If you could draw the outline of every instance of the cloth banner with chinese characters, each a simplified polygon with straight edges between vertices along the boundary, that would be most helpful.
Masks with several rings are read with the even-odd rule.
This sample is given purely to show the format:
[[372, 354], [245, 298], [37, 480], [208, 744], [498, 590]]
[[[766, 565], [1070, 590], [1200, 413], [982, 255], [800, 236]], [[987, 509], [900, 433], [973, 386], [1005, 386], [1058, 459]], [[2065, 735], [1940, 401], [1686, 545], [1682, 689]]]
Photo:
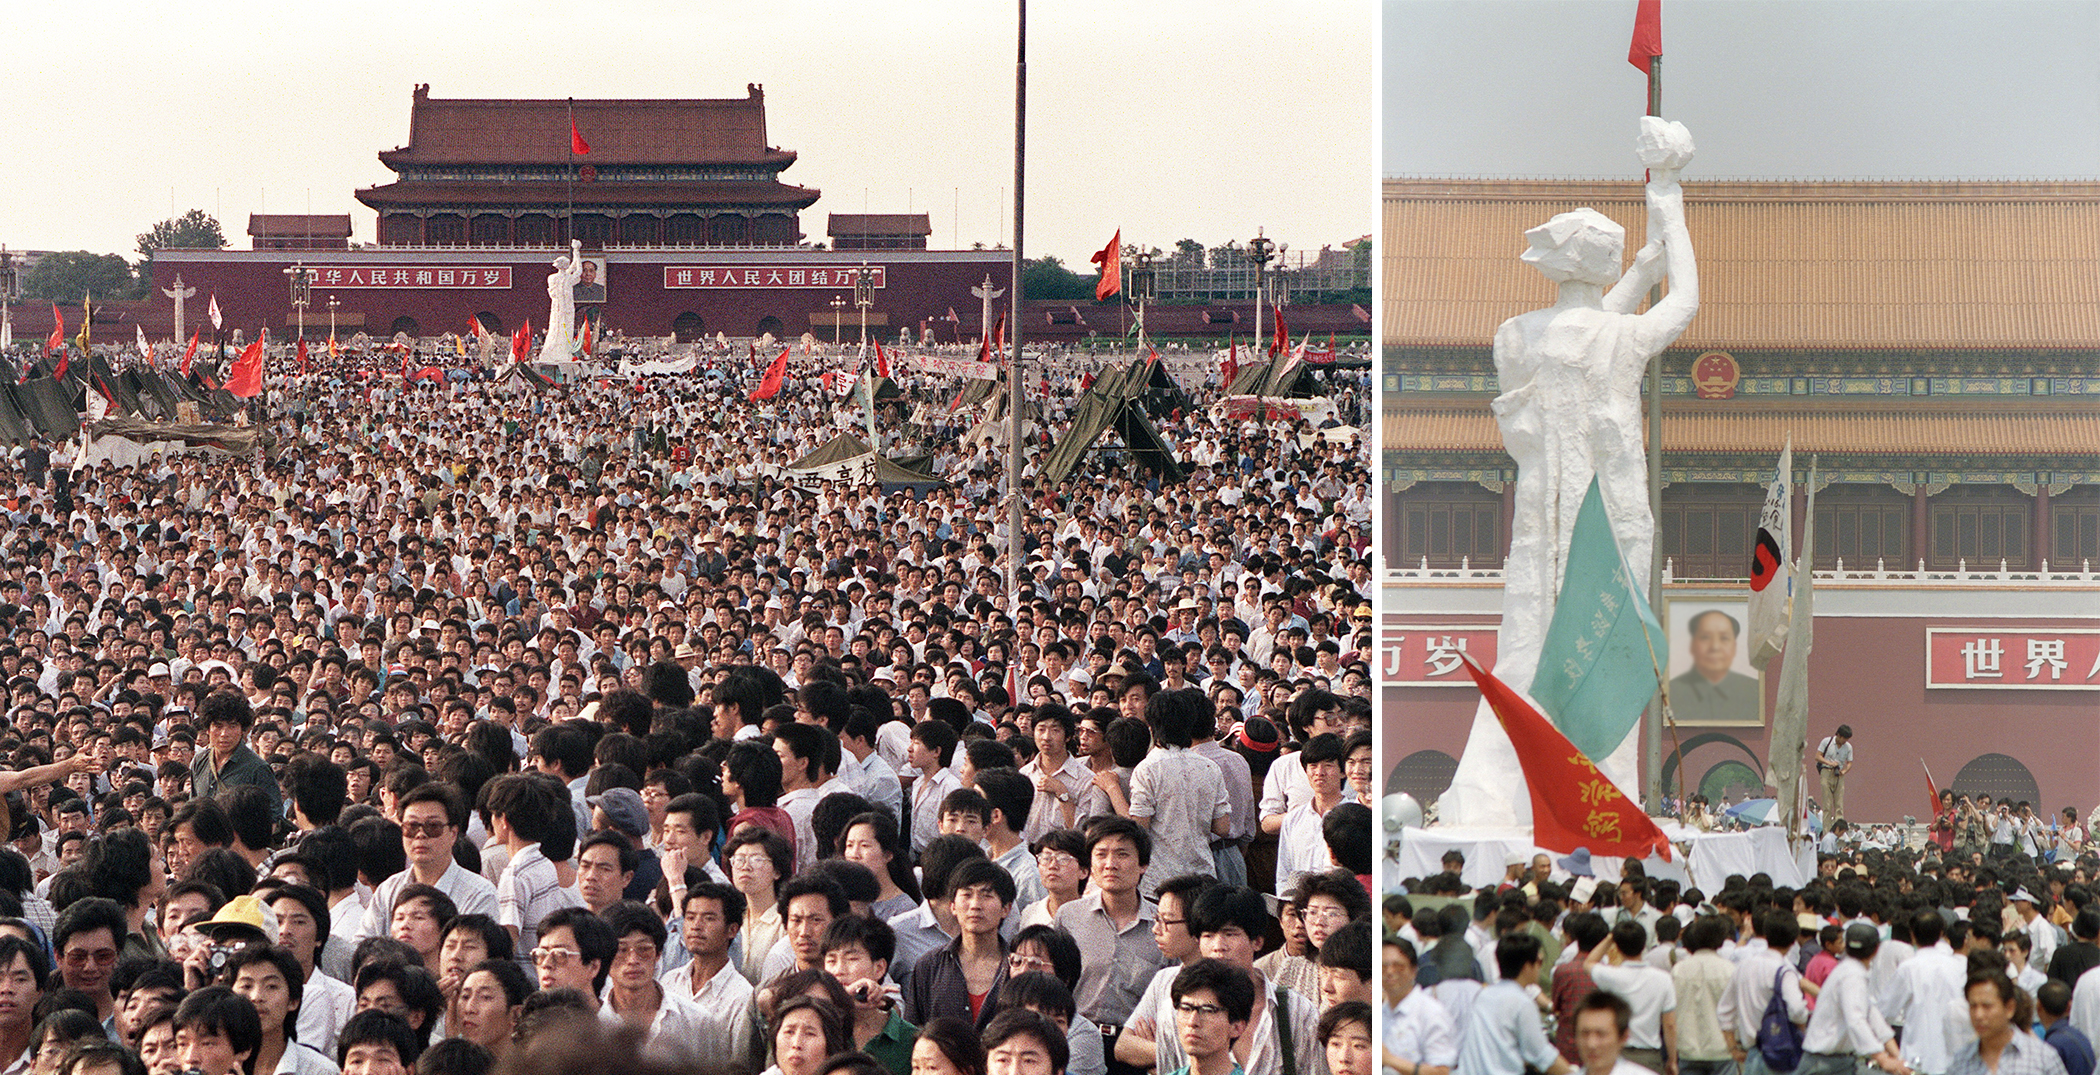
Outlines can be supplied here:
[[1658, 670], [1667, 664], [1664, 633], [1643, 595], [1633, 586], [1606, 512], [1599, 483], [1593, 478], [1579, 510], [1566, 560], [1564, 577], [1529, 694], [1579, 750], [1593, 758], [1608, 757], [1634, 729], [1644, 708], [1657, 690]]
[[1654, 854], [1668, 861], [1672, 854], [1670, 841], [1656, 824], [1559, 731], [1518, 694], [1469, 657], [1464, 662], [1515, 749], [1529, 791], [1535, 844], [1549, 851], [1567, 853], [1584, 846], [1593, 855], [1639, 858]]

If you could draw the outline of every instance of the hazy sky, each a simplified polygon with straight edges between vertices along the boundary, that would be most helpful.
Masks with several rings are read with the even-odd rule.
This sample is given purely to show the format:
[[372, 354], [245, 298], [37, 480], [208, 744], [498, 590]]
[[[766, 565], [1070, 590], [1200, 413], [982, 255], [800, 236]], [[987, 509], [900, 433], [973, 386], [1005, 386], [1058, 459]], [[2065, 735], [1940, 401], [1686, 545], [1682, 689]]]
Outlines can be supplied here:
[[[356, 240], [371, 241], [375, 217], [351, 192], [392, 179], [375, 154], [407, 141], [412, 86], [427, 81], [434, 97], [744, 97], [746, 82], [765, 85], [770, 142], [801, 154], [782, 180], [823, 190], [801, 230], [822, 242], [827, 212], [930, 212], [936, 248], [1011, 237], [1015, 4], [947, 0], [720, 5], [610, 0], [473, 5], [385, 0], [327, 3], [86, 1], [26, 9], [8, 21], [9, 86], [17, 152], [0, 187], [0, 242], [13, 249], [81, 249], [132, 254], [137, 232], [193, 206], [217, 214], [235, 248], [245, 248], [248, 213], [351, 213]], [[1213, 245], [1263, 228], [1295, 249], [1341, 243], [1371, 231], [1375, 205], [1373, 40], [1379, 15], [1374, 3], [1040, 0], [1030, 8], [1027, 253], [1081, 262], [1120, 226], [1127, 240], [1167, 247], [1185, 236]]]
[[[1699, 148], [1688, 177], [2096, 177], [2100, 171], [2100, 3], [2011, 0], [1932, 2], [1925, 0], [1663, 0], [1663, 115], [1687, 123]], [[1636, 0], [1384, 0], [1384, 95], [1382, 169], [1387, 175], [1639, 175], [1631, 145], [1645, 99], [1645, 76], [1626, 61]]]

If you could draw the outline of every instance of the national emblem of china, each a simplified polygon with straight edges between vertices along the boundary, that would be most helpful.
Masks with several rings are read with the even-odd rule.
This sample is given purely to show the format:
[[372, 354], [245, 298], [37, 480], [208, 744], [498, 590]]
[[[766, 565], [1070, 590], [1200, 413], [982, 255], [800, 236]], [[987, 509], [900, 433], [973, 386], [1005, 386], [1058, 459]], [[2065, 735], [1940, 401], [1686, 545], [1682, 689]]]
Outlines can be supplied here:
[[1719, 351], [1710, 351], [1699, 356], [1692, 365], [1691, 376], [1697, 397], [1703, 399], [1732, 399], [1740, 377], [1740, 367], [1731, 354]]

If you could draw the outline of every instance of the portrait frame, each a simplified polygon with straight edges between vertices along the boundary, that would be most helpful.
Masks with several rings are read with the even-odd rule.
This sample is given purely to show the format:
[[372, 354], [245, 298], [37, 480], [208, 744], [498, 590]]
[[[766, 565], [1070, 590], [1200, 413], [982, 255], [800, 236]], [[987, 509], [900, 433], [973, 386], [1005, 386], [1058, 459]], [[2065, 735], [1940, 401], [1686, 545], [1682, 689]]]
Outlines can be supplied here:
[[[1750, 647], [1742, 634], [1747, 631], [1748, 597], [1739, 590], [1674, 593], [1665, 597], [1662, 622], [1666, 635], [1669, 664], [1665, 676], [1672, 682], [1671, 699], [1674, 722], [1684, 727], [1765, 727], [1769, 715], [1761, 673], [1749, 664]], [[1713, 713], [1709, 707], [1695, 704], [1693, 698], [1680, 689], [1679, 678], [1694, 674], [1691, 628], [1694, 620], [1707, 612], [1719, 612], [1733, 618], [1738, 626], [1735, 653], [1728, 673], [1748, 678], [1749, 685], [1734, 681], [1738, 688], [1753, 687], [1754, 706], [1730, 716]]]
[[587, 285], [580, 281], [571, 287], [575, 307], [580, 311], [587, 307], [596, 307], [604, 304], [608, 299], [607, 278], [607, 257], [601, 255], [585, 255], [579, 258], [580, 271], [585, 273], [587, 278], [594, 282], [597, 291], [586, 293]]

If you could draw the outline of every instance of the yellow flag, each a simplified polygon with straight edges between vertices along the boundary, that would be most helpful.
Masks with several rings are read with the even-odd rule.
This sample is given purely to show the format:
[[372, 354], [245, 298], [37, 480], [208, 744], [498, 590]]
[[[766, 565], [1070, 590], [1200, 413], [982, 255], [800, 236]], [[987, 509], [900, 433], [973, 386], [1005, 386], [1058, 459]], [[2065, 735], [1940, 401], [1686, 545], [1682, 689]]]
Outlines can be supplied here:
[[84, 294], [82, 315], [79, 333], [74, 340], [85, 359], [89, 351], [90, 331], [92, 312], [91, 295]]

